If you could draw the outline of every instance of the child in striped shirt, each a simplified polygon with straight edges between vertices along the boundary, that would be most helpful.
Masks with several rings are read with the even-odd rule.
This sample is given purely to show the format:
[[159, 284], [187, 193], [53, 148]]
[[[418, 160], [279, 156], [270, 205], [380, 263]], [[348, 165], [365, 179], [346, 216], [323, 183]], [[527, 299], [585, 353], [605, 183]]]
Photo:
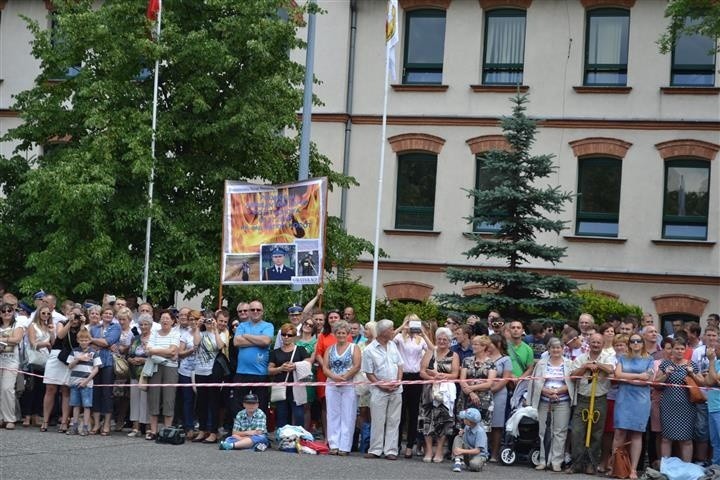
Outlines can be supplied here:
[[[102, 360], [97, 352], [90, 348], [91, 337], [87, 329], [82, 329], [77, 335], [78, 346], [74, 348], [67, 361], [70, 369], [70, 405], [73, 409], [72, 427], [67, 431], [67, 435], [78, 434], [83, 436], [88, 435], [93, 401], [93, 378], [97, 375], [102, 364]], [[79, 422], [80, 408], [84, 408], [83, 415], [83, 427], [80, 428]]]

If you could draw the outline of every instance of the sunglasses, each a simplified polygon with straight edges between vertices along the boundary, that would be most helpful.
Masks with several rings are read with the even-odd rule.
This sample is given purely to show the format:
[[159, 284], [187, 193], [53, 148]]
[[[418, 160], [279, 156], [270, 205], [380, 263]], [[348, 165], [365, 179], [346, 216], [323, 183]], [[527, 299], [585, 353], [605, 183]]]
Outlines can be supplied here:
[[284, 333], [280, 335], [283, 337], [294, 337], [295, 335], [296, 334], [288, 333]]
[[252, 308], [248, 310], [251, 312], [262, 312], [263, 310], [264, 309]]
[[310, 322], [305, 322], [303, 325], [303, 326], [314, 327], [314, 323]]
[[50, 312], [40, 312], [40, 315], [50, 315]]
[[12, 308], [3, 308], [2, 311], [2, 313], [13, 313], [15, 310]]
[[245, 313], [249, 311], [248, 309], [238, 309], [237, 312], [240, 313]]
[[644, 340], [635, 338], [636, 339], [630, 339], [629, 342], [631, 344], [640, 344], [644, 342], [642, 341]]
[[494, 327], [499, 327], [504, 325], [504, 322], [493, 322], [490, 324]]

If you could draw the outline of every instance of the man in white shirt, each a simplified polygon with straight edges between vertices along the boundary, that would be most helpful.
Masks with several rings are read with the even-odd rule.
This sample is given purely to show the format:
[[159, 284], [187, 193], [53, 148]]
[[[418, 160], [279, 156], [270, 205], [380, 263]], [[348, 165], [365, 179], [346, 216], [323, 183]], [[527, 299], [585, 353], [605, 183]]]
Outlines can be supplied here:
[[[707, 402], [695, 403], [696, 413], [694, 433], [694, 447], [693, 449], [694, 461], [703, 463], [707, 462], [708, 458], [709, 427], [708, 422], [708, 407]], [[709, 361], [707, 357], [707, 348], [717, 349], [718, 341], [718, 328], [711, 325], [705, 327], [705, 332], [702, 344], [695, 348], [692, 355], [692, 360], [698, 367], [701, 374], [706, 378], [709, 371]]]
[[[370, 445], [365, 458], [379, 458], [384, 454], [387, 460], [397, 460], [399, 427], [401, 417], [402, 395], [402, 385], [397, 384], [387, 385], [378, 385], [372, 384], [370, 388], [371, 398], [370, 402], [371, 420], [371, 426]], [[403, 363], [398, 350], [392, 339], [394, 331], [394, 326], [392, 321], [385, 319], [377, 323], [375, 340], [365, 348], [363, 353], [362, 368], [370, 382], [395, 381], [400, 381], [402, 377]]]

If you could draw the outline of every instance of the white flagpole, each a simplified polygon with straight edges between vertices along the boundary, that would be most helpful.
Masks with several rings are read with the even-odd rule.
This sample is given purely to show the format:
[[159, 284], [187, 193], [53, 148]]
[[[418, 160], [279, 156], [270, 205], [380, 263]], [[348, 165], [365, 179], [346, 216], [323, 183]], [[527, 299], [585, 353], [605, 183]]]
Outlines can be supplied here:
[[[159, 78], [159, 57], [155, 63], [154, 87], [153, 96], [152, 119], [152, 127], [151, 150], [152, 160], [151, 169], [148, 186], [148, 205], [149, 211], [146, 223], [146, 237], [142, 297], [143, 301], [147, 301], [147, 297], [149, 270], [151, 239], [152, 216], [151, 209], [153, 204], [155, 160], [157, 121], [157, 111]], [[159, 0], [156, 27], [156, 41], [159, 42], [161, 32], [162, 0]]]
[[377, 290], [378, 262], [379, 254], [379, 240], [381, 216], [383, 178], [384, 170], [385, 152], [387, 121], [387, 109], [389, 85], [389, 70], [390, 60], [389, 49], [386, 44], [386, 59], [385, 70], [384, 93], [382, 123], [380, 147], [380, 156], [378, 180], [378, 185], [376, 205], [376, 220], [374, 242], [373, 267], [372, 278], [370, 321], [375, 321]]

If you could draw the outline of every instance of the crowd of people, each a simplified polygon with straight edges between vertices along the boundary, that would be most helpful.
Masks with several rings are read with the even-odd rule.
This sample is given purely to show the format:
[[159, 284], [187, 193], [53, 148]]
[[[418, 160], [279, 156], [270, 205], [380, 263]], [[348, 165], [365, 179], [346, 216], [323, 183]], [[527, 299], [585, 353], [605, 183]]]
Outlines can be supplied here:
[[631, 463], [630, 478], [637, 478], [637, 471], [673, 454], [684, 461], [720, 464], [720, 390], [709, 388], [704, 393], [688, 387], [719, 385], [720, 365], [716, 355], [719, 315], [708, 314], [703, 332], [697, 323], [672, 322], [672, 334], [661, 338], [653, 315], [597, 320], [587, 313], [558, 332], [550, 325], [503, 319], [500, 312], [491, 311], [486, 320], [451, 315], [439, 326], [437, 321], [410, 315], [396, 323], [386, 319], [362, 324], [352, 308], [325, 311], [317, 307], [323, 289], [304, 306], [290, 305], [286, 320], [273, 323], [266, 318], [262, 301], [239, 302], [234, 313], [224, 308], [211, 312], [185, 308], [156, 311], [152, 305], [107, 295], [102, 302], [63, 302], [58, 309], [56, 296], [40, 291], [34, 297], [34, 309], [19, 302], [14, 294], [4, 293], [0, 309], [0, 420], [4, 428], [35, 427], [45, 433], [54, 425], [60, 434], [105, 436], [125, 430], [128, 436], [155, 440], [161, 426], [182, 428], [191, 442], [219, 445], [221, 449], [266, 449], [271, 443], [268, 433], [288, 425], [299, 426], [326, 440], [330, 455], [346, 456], [357, 450], [370, 459], [420, 458], [427, 463], [451, 462], [454, 471], [481, 470], [486, 462], [499, 462], [512, 398], [525, 389], [522, 404], [537, 410], [540, 449], [536, 469], [570, 473], [611, 474], [613, 454], [626, 446]]

